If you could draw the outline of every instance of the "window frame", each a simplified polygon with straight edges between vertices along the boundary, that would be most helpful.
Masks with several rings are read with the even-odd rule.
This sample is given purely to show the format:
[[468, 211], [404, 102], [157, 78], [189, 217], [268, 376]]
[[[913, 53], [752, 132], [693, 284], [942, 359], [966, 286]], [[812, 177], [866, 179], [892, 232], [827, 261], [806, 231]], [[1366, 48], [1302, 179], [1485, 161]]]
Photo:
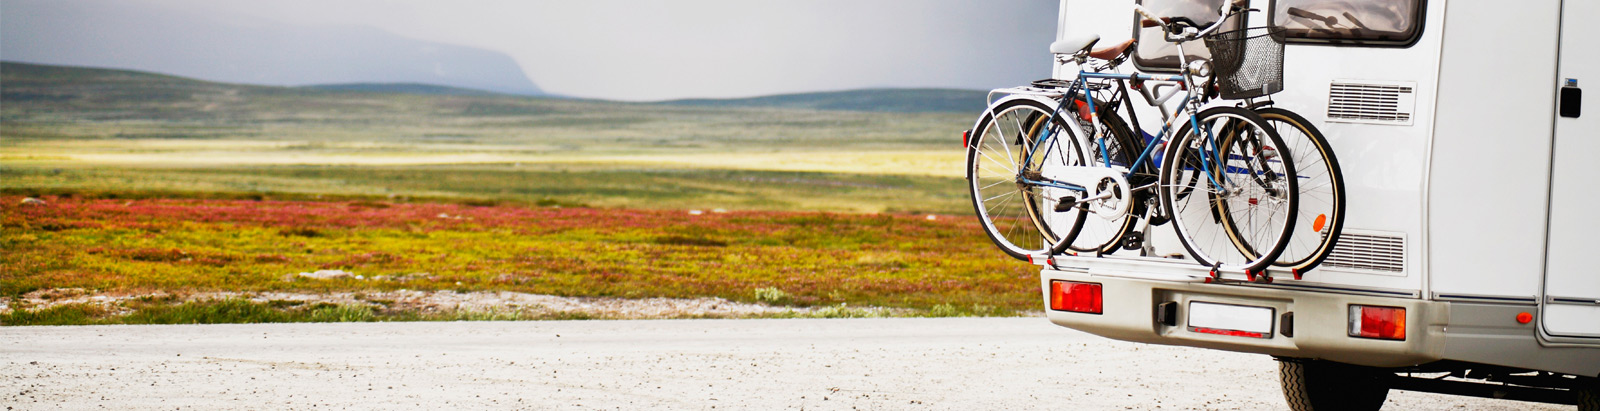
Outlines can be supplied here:
[[[1415, 28], [1410, 37], [1402, 40], [1368, 40], [1322, 39], [1295, 37], [1286, 37], [1285, 44], [1334, 47], [1373, 48], [1396, 48], [1401, 49], [1413, 47], [1420, 41], [1427, 29], [1428, 0], [1399, 0], [1412, 2], [1415, 12], [1413, 24]], [[1137, 70], [1149, 72], [1179, 72], [1179, 67], [1146, 66], [1143, 62], [1147, 60], [1142, 58], [1135, 49], [1133, 58], [1130, 59]], [[1266, 2], [1267, 6], [1263, 11], [1266, 15], [1267, 24], [1274, 24], [1279, 0], [1252, 0], [1252, 2]], [[1132, 37], [1136, 39], [1140, 36], [1142, 17], [1133, 12]], [[1242, 26], [1249, 27], [1252, 20], [1250, 15], [1259, 13], [1246, 13]], [[1142, 4], [1144, 0], [1136, 0], [1136, 4]]]
[[[1399, 0], [1412, 2], [1415, 13], [1413, 24], [1414, 30], [1409, 38], [1400, 40], [1360, 40], [1338, 39], [1324, 39], [1297, 37], [1286, 37], [1286, 44], [1340, 47], [1377, 48], [1409, 48], [1419, 43], [1426, 29], [1429, 0]], [[1266, 10], [1268, 24], [1274, 24], [1279, 0], [1265, 0], [1270, 4]]]

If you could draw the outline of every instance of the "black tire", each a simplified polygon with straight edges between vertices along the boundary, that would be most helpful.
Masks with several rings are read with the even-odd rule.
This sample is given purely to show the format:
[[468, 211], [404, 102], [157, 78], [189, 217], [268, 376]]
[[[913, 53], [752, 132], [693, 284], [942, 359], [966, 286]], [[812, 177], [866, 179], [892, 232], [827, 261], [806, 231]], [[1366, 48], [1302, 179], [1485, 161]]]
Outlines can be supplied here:
[[1261, 272], [1273, 263], [1287, 244], [1295, 223], [1298, 189], [1292, 158], [1280, 154], [1287, 151], [1281, 138], [1255, 112], [1235, 107], [1215, 107], [1196, 114], [1197, 123], [1217, 137], [1209, 140], [1205, 133], [1194, 133], [1191, 124], [1185, 123], [1168, 145], [1162, 166], [1159, 193], [1165, 213], [1172, 218], [1177, 235], [1192, 258], [1203, 265], [1217, 267], [1224, 271]]
[[[1002, 103], [985, 112], [969, 136], [967, 159], [967, 180], [975, 211], [986, 234], [1007, 255], [1022, 260], [1046, 250], [1061, 237], [1072, 238], [1083, 224], [1083, 216], [1066, 221], [1046, 217], [1061, 194], [1045, 188], [1017, 183], [1019, 173], [1040, 168], [1042, 164], [1057, 162], [1082, 164], [1082, 153], [1072, 129], [1059, 118], [1051, 122], [1050, 118], [1055, 108], [1034, 100], [1018, 99]], [[1035, 147], [1035, 141], [1043, 132], [1068, 133], [1065, 138], [1049, 138]], [[1023, 164], [1028, 153], [1034, 150], [1045, 150], [1030, 164]]]
[[1380, 410], [1390, 388], [1384, 383], [1385, 372], [1381, 370], [1320, 360], [1279, 358], [1280, 383], [1289, 409], [1295, 411], [1347, 410], [1351, 411]]
[[1274, 107], [1255, 109], [1279, 134], [1294, 160], [1299, 184], [1296, 231], [1290, 238], [1289, 242], [1273, 266], [1304, 273], [1318, 266], [1331, 252], [1337, 243], [1344, 225], [1345, 195], [1342, 173], [1337, 158], [1325, 137], [1310, 121], [1291, 111]]
[[1600, 379], [1592, 378], [1586, 378], [1587, 386], [1576, 390], [1577, 404], [1578, 411], [1600, 411]]
[[[1145, 194], [1135, 193], [1134, 198], [1123, 201], [1134, 201], [1131, 214], [1108, 220], [1097, 216], [1084, 219], [1083, 225], [1069, 246], [1071, 250], [1083, 253], [1110, 254], [1122, 248], [1122, 240], [1137, 223], [1137, 216], [1142, 214]], [[1144, 144], [1136, 143], [1132, 131], [1108, 103], [1100, 102], [1094, 110], [1099, 120], [1098, 130], [1108, 136], [1105, 156], [1110, 158], [1111, 165], [1134, 168], [1133, 160]], [[1063, 115], [1075, 118], [1080, 127], [1081, 145], [1091, 166], [1106, 166], [1095, 140], [1096, 125], [1091, 122], [1081, 96], [1074, 99], [1071, 112]], [[1128, 182], [1135, 187], [1155, 179], [1147, 177], [1140, 179], [1141, 174], [1136, 173]], [[1153, 176], [1152, 170], [1142, 166], [1139, 171], [1144, 172], [1143, 176]], [[1068, 213], [1089, 214], [1077, 210]]]

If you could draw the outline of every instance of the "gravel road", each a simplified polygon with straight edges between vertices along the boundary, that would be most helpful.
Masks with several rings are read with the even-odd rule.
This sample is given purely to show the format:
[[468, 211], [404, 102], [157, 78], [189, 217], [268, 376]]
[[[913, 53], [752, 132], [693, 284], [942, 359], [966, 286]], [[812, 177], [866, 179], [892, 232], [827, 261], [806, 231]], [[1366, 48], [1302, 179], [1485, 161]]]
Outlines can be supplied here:
[[[1283, 409], [1273, 360], [1264, 356], [1118, 342], [1058, 327], [1038, 318], [953, 318], [941, 319], [739, 320], [674, 320], [47, 327], [0, 327], [0, 403], [8, 409], [456, 409], [460, 408], [577, 409]], [[1547, 405], [1392, 391], [1386, 409], [1571, 409]]]

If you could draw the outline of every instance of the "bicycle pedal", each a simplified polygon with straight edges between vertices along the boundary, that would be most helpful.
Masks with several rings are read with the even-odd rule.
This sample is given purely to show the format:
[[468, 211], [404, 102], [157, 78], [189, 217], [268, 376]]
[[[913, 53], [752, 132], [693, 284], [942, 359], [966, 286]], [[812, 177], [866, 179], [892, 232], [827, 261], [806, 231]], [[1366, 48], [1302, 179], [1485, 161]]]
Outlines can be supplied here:
[[1144, 232], [1133, 231], [1125, 235], [1121, 240], [1121, 245], [1123, 249], [1132, 251], [1141, 249], [1144, 242]]
[[1071, 196], [1061, 197], [1059, 201], [1054, 207], [1054, 212], [1065, 212], [1072, 211], [1072, 208], [1077, 205], [1077, 199]]

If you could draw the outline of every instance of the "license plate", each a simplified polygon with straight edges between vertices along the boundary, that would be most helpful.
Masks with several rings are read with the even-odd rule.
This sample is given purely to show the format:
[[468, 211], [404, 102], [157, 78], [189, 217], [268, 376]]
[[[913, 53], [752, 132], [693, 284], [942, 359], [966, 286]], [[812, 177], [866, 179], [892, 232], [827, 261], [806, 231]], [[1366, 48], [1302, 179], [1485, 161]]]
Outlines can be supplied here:
[[1202, 333], [1233, 336], [1259, 338], [1271, 338], [1274, 330], [1275, 312], [1274, 308], [1190, 301], [1188, 309], [1188, 331]]

